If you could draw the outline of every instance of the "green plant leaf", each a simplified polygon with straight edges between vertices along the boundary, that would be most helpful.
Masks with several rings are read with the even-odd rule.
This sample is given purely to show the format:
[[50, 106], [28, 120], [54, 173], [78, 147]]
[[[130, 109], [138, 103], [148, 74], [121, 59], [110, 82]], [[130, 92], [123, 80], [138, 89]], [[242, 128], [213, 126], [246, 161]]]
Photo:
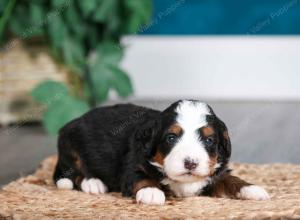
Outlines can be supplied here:
[[31, 23], [30, 27], [28, 27], [26, 32], [27, 36], [28, 37], [39, 36], [43, 34], [44, 32], [43, 26], [44, 24], [45, 14], [42, 6], [34, 2], [31, 2], [30, 6], [29, 4], [30, 22]]
[[68, 90], [66, 86], [64, 84], [57, 82], [49, 80], [41, 83], [31, 91], [31, 94], [34, 99], [39, 102], [43, 104], [49, 105], [53, 102], [57, 101], [57, 100], [62, 98], [66, 96], [68, 96]]
[[54, 14], [53, 14], [49, 16], [48, 21], [48, 26], [49, 30], [48, 31], [52, 44], [55, 48], [61, 48], [63, 42], [67, 35], [67, 28], [64, 23], [61, 16]]
[[122, 97], [126, 97], [132, 94], [133, 92], [133, 88], [129, 77], [124, 71], [117, 67], [109, 67], [111, 68], [111, 72], [113, 76], [111, 82], [113, 88], [117, 91], [118, 95]]
[[30, 24], [29, 19], [24, 19], [24, 17], [29, 16], [25, 13], [27, 13], [27, 8], [22, 5], [19, 5], [17, 4], [14, 11], [19, 16], [14, 16], [10, 17], [9, 23], [10, 29], [13, 33], [17, 35], [18, 37], [25, 38], [27, 37], [25, 32], [28, 27], [30, 27]]
[[[12, 13], [5, 13], [7, 16], [6, 22], [0, 22], [0, 28], [3, 31], [2, 36], [5, 41], [11, 36], [16, 36], [24, 39], [43, 34], [47, 41], [40, 42], [47, 42], [56, 61], [64, 63], [72, 73], [81, 73], [73, 78], [77, 88], [84, 88], [84, 94], [88, 94], [89, 101], [91, 101], [91, 91], [85, 78], [84, 79], [86, 69], [89, 69], [91, 81], [98, 101], [102, 101], [106, 100], [111, 89], [115, 90], [119, 96], [124, 97], [130, 95], [133, 90], [129, 76], [118, 66], [123, 56], [123, 48], [118, 45], [121, 35], [125, 33], [134, 33], [151, 18], [151, 4], [152, 0], [29, 0], [31, 1], [23, 0], [18, 1], [14, 0], [0, 0], [0, 13], [4, 10]], [[32, 92], [33, 98], [47, 107], [44, 117], [44, 122], [45, 126], [50, 133], [55, 133], [65, 123], [88, 109], [87, 103], [83, 101], [71, 96], [67, 87], [63, 83], [47, 81], [37, 86]], [[16, 2], [16, 5], [12, 4], [11, 10], [6, 10], [7, 2]], [[81, 83], [78, 79], [83, 79]], [[82, 92], [76, 93], [82, 95]]]
[[80, 75], [81, 75], [82, 71], [82, 67], [85, 61], [84, 52], [82, 46], [83, 45], [78, 42], [76, 42], [74, 38], [69, 38], [64, 39], [62, 47], [63, 57], [66, 64], [73, 70]]
[[9, 22], [10, 29], [13, 33], [19, 37], [22, 37], [22, 35], [24, 32], [24, 28], [26, 24], [22, 24], [24, 23], [17, 17], [13, 17], [15, 18], [11, 18]]
[[41, 24], [44, 18], [45, 18], [45, 14], [43, 10], [43, 7], [42, 6], [37, 4], [33, 2], [31, 2], [30, 6], [29, 11], [31, 18], [31, 23], [35, 25]]
[[9, 0], [3, 0], [1, 1], [0, 2], [0, 11], [1, 15], [2, 13], [5, 9], [7, 7], [8, 3]]
[[80, 116], [89, 110], [89, 106], [84, 102], [80, 100], [70, 96], [65, 96], [65, 97], [52, 103], [44, 114], [43, 118], [44, 126], [50, 135], [51, 134], [57, 134], [60, 128], [62, 127], [67, 123], [75, 118]]
[[111, 65], [107, 65], [99, 63], [96, 63], [91, 69], [91, 76], [95, 91], [96, 91], [96, 95], [97, 101], [101, 102], [106, 100], [110, 89], [115, 89], [120, 97], [126, 97], [132, 94], [133, 90], [133, 88], [129, 78], [127, 74], [122, 70], [116, 66]]
[[90, 71], [93, 88], [95, 91], [96, 98], [98, 102], [102, 102], [106, 100], [107, 99], [109, 90], [111, 86], [111, 76], [110, 69], [107, 68], [107, 66], [99, 62], [94, 63], [96, 64], [90, 66]]
[[116, 4], [116, 0], [112, 0], [106, 1], [108, 0], [103, 0], [98, 3], [98, 6], [94, 13], [94, 19], [97, 21], [104, 22], [109, 20], [110, 18], [111, 13], [114, 13]]
[[84, 39], [88, 39], [89, 43], [91, 48], [96, 48], [99, 43], [99, 39], [100, 39], [102, 35], [102, 31], [98, 29], [100, 29], [101, 28], [97, 28], [97, 29], [90, 25], [87, 25], [86, 29], [88, 34], [88, 36]]
[[[76, 5], [72, 4], [70, 5], [69, 5], [65, 12], [63, 14], [66, 19], [66, 21], [65, 23], [68, 27], [68, 29], [73, 31], [74, 33], [73, 37], [79, 39], [83, 39], [84, 36], [88, 33], [86, 29], [86, 25], [84, 22], [86, 21], [83, 19], [81, 19], [81, 15], [82, 16], [79, 11], [75, 6]], [[90, 2], [88, 1], [78, 1], [81, 2]], [[77, 25], [74, 25], [75, 24]]]
[[115, 89], [120, 97], [125, 97], [129, 95], [133, 92], [132, 85], [128, 76], [125, 72], [118, 67], [120, 61], [123, 55], [123, 50], [116, 44], [112, 42], [105, 42], [97, 47], [96, 57], [92, 63], [90, 63], [90, 71], [93, 87], [94, 91], [95, 90], [97, 101], [101, 102], [106, 100], [110, 89]]
[[16, 0], [12, 0], [8, 1], [6, 0], [2, 0], [0, 4], [0, 39], [0, 44], [3, 43], [3, 37], [4, 37], [6, 33], [5, 32], [9, 19], [11, 16], [13, 12], [13, 10], [15, 6]]
[[126, 32], [129, 33], [134, 33], [138, 32], [139, 29], [148, 22], [150, 21], [152, 10], [152, 5], [151, 0], [142, 0], [144, 1], [136, 0], [125, 0], [124, 2], [127, 8], [129, 16], [128, 17], [126, 28]]
[[107, 22], [107, 28], [109, 32], [109, 33], [114, 34], [121, 35], [119, 34], [120, 30], [121, 25], [122, 27], [122, 22], [118, 14], [114, 13], [112, 13], [109, 20]]
[[51, 4], [53, 8], [57, 8], [62, 7], [65, 5], [69, 4], [71, 0], [51, 0]]
[[96, 9], [97, 5], [97, 1], [95, 0], [88, 0], [82, 1], [84, 0], [81, 0], [77, 1], [82, 12], [85, 17], [87, 17]]
[[58, 131], [64, 124], [86, 112], [90, 107], [83, 101], [69, 95], [68, 90], [64, 84], [58, 82], [50, 81], [45, 81], [36, 87], [31, 93], [34, 99], [42, 104], [46, 105], [47, 109], [44, 114], [43, 118], [43, 122], [46, 129], [50, 134], [56, 134]]
[[119, 63], [123, 56], [123, 51], [121, 47], [117, 44], [112, 42], [104, 42], [97, 47], [97, 62], [99, 62], [106, 65], [116, 65]]

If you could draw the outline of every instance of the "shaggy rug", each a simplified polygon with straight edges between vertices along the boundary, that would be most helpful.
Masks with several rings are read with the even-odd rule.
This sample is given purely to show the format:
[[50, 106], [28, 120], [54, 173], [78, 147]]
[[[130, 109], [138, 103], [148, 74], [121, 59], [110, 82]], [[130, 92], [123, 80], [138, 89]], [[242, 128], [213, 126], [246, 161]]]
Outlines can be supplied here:
[[282, 164], [265, 165], [239, 164], [235, 163], [230, 165], [234, 170], [234, 174], [248, 181], [262, 186], [266, 188], [272, 197], [270, 201], [260, 201], [234, 200], [223, 198], [195, 197], [182, 199], [175, 199], [169, 200], [164, 206], [152, 206], [137, 204], [131, 199], [127, 198], [123, 198], [117, 193], [112, 193], [101, 195], [90, 195], [77, 191], [60, 190], [56, 189], [51, 179], [54, 166], [56, 162], [56, 157], [54, 156], [45, 160], [34, 174], [17, 180], [5, 186], [0, 192], [0, 219], [300, 219], [300, 165]]

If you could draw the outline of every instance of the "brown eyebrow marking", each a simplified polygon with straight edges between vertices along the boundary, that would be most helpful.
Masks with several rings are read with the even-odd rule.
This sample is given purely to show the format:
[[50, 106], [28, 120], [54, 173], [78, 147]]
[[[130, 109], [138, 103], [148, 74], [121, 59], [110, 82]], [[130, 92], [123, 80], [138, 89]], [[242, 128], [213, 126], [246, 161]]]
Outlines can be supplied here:
[[168, 130], [169, 133], [173, 133], [177, 135], [178, 136], [180, 136], [182, 134], [183, 130], [178, 124], [173, 124], [173, 126], [172, 124]]
[[208, 126], [200, 128], [201, 133], [203, 137], [208, 137], [214, 134], [215, 133], [214, 129], [210, 126]]
[[149, 179], [145, 179], [141, 180], [137, 182], [133, 185], [133, 189], [132, 190], [134, 197], [138, 191], [143, 188], [148, 187], [155, 187], [160, 188], [159, 183], [158, 184], [155, 180]]

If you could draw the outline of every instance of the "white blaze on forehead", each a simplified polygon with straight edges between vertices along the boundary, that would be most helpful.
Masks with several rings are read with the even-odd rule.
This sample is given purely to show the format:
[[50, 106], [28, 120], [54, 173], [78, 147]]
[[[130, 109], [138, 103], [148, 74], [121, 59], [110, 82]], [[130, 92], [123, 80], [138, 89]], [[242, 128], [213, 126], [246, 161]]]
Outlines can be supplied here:
[[193, 171], [199, 176], [207, 176], [209, 173], [209, 156], [207, 152], [203, 143], [199, 139], [199, 134], [198, 129], [208, 124], [206, 120], [206, 116], [211, 114], [208, 105], [204, 103], [200, 102], [186, 101], [181, 101], [175, 111], [177, 115], [176, 121], [183, 130], [183, 134], [167, 156], [165, 157], [164, 164], [164, 169], [170, 179], [185, 182], [192, 182], [196, 180], [193, 176], [186, 177], [181, 175], [187, 171], [185, 168], [184, 163], [185, 159], [190, 159], [198, 164], [197, 168]]
[[185, 101], [181, 101], [175, 111], [178, 115], [176, 121], [181, 125], [183, 129], [194, 130], [198, 129], [203, 126], [207, 125], [206, 116], [211, 114], [209, 108], [207, 104], [202, 102]]

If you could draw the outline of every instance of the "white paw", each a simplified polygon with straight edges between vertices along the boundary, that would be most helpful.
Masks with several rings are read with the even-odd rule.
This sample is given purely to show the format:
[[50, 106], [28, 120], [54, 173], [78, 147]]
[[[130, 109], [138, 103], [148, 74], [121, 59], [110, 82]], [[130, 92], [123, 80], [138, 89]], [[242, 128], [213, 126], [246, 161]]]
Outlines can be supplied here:
[[81, 182], [81, 187], [82, 191], [87, 193], [94, 194], [102, 194], [106, 192], [107, 192], [107, 188], [103, 182], [99, 179], [95, 178], [85, 179], [87, 178], [83, 179], [82, 184]]
[[73, 183], [70, 179], [66, 178], [61, 178], [63, 179], [60, 179], [56, 182], [57, 188], [61, 189], [72, 190], [73, 188]]
[[269, 200], [270, 198], [269, 194], [267, 193], [265, 189], [259, 186], [255, 185], [249, 185], [251, 186], [246, 186], [241, 188], [240, 193], [239, 192], [238, 197], [242, 199], [257, 200]]
[[136, 200], [138, 203], [142, 203], [152, 205], [163, 205], [165, 202], [165, 196], [164, 192], [159, 189], [155, 187], [147, 187], [139, 190], [136, 194]]

